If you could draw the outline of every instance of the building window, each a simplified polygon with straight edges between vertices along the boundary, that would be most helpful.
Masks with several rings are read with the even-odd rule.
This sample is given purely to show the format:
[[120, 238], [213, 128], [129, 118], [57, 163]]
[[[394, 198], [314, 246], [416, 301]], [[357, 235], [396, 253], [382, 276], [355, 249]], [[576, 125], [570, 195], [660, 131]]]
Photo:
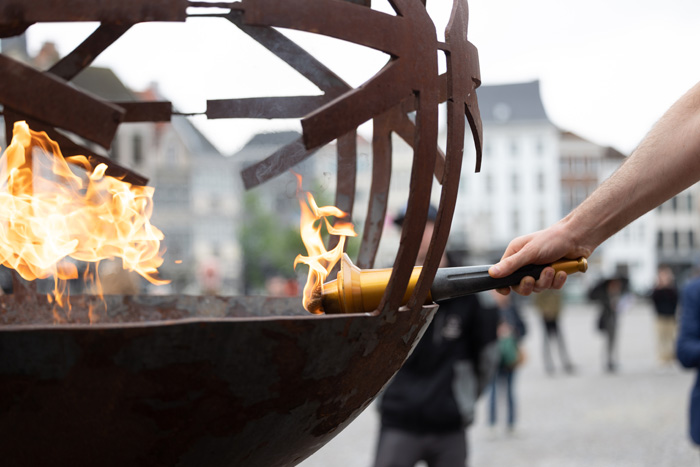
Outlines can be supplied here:
[[169, 144], [166, 148], [165, 155], [165, 162], [167, 166], [173, 167], [177, 166], [177, 151], [174, 145], [173, 144]]
[[673, 231], [673, 247], [675, 251], [678, 251], [679, 249], [679, 232], [677, 231]]
[[222, 202], [220, 194], [215, 192], [211, 192], [213, 193], [210, 193], [210, 200], [209, 198], [210, 204], [209, 202], [211, 211], [216, 211], [220, 209], [222, 205]]
[[512, 189], [513, 193], [518, 193], [519, 189], [519, 179], [518, 174], [512, 174], [512, 182], [511, 180]]
[[512, 156], [516, 156], [517, 155], [519, 150], [517, 140], [513, 139], [510, 143], [510, 153]]
[[562, 189], [561, 195], [561, 207], [562, 213], [567, 214], [570, 212], [572, 208], [571, 203], [571, 193], [565, 189]]
[[515, 210], [513, 211], [512, 212], [512, 229], [515, 235], [517, 235], [520, 229], [520, 226], [519, 211]]
[[663, 249], [664, 243], [664, 235], [662, 231], [659, 231], [657, 234], [657, 249]]
[[577, 206], [585, 200], [587, 193], [587, 191], [586, 186], [578, 185], [574, 186], [573, 206]]
[[119, 139], [118, 134], [114, 139], [111, 146], [109, 154], [111, 159], [116, 162], [119, 160], [119, 142], [118, 144]]
[[544, 154], [544, 143], [542, 137], [538, 137], [536, 140], [535, 145], [535, 151], [538, 156], [540, 156]]
[[538, 189], [541, 193], [545, 191], [545, 176], [543, 172], [539, 172], [537, 176], [537, 183]]
[[598, 173], [599, 169], [599, 161], [595, 159], [591, 159], [590, 161], [589, 159], [589, 169], [590, 173], [595, 175]]
[[133, 161], [134, 165], [138, 165], [142, 163], [143, 157], [143, 137], [139, 134], [134, 134], [132, 141], [133, 157]]
[[687, 206], [688, 212], [693, 212], [693, 197], [691, 193], [687, 193]]
[[673, 197], [671, 200], [671, 208], [673, 212], [677, 212], [678, 206], [678, 201], [677, 197]]
[[210, 248], [211, 255], [214, 257], [219, 257], [221, 256], [222, 250], [221, 245], [219, 241], [212, 241]]
[[545, 209], [540, 209], [539, 214], [539, 224], [538, 228], [541, 230], [545, 229], [547, 227], [546, 218], [546, 213]]
[[560, 160], [560, 167], [561, 175], [564, 176], [569, 174], [570, 172], [570, 159], [565, 158]]

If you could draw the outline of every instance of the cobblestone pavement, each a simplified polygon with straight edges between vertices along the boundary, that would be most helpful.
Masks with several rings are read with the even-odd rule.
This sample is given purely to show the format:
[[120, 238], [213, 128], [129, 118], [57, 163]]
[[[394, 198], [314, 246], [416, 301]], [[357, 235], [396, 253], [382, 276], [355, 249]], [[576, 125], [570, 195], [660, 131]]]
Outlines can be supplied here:
[[[655, 360], [654, 318], [648, 302], [638, 301], [636, 306], [622, 316], [619, 322], [619, 371], [614, 374], [604, 373], [602, 362], [602, 338], [594, 328], [596, 309], [590, 306], [574, 304], [566, 308], [560, 322], [576, 369], [572, 376], [558, 372], [551, 376], [546, 374], [542, 360], [542, 333], [539, 318], [532, 309], [526, 307], [525, 314], [528, 330], [525, 342], [527, 361], [517, 375], [516, 392], [518, 407], [517, 427], [513, 433], [507, 433], [503, 422], [492, 429], [486, 422], [486, 396], [479, 401], [477, 420], [469, 432], [471, 467], [533, 466], [542, 467], [680, 467], [700, 465], [700, 452], [690, 442], [687, 435], [687, 411], [689, 392], [695, 374], [678, 368], [660, 369]], [[378, 426], [376, 408], [371, 406], [327, 445], [300, 465], [304, 467], [371, 467]]]

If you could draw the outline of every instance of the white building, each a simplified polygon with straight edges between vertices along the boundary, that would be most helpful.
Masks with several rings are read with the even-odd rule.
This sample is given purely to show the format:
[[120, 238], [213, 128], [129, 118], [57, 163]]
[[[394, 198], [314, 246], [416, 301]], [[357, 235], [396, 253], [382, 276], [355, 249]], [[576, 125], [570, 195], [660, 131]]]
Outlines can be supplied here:
[[[589, 272], [580, 280], [590, 286], [594, 280], [615, 275], [628, 276], [634, 290], [645, 293], [651, 286], [654, 280], [657, 262], [654, 243], [655, 219], [654, 213], [650, 213], [635, 221], [602, 244], [589, 259]], [[561, 202], [562, 216], [566, 215], [596, 189], [598, 185], [610, 176], [624, 160], [625, 156], [612, 148], [597, 145], [570, 132], [563, 132], [561, 139], [560, 169], [561, 173], [562, 193]]]
[[660, 206], [655, 210], [656, 222], [654, 232], [656, 236], [656, 248], [659, 264], [669, 265], [674, 271], [677, 277], [681, 282], [691, 274], [695, 273], [700, 263], [700, 256], [698, 252], [698, 246], [700, 242], [700, 185], [696, 184]]
[[[452, 235], [463, 235], [467, 240], [467, 249], [475, 256], [483, 255], [491, 261], [496, 261], [513, 238], [541, 229], [559, 220], [585, 199], [624, 160], [624, 156], [612, 148], [601, 146], [558, 128], [548, 119], [541, 100], [538, 81], [523, 83], [482, 87], [477, 90], [484, 129], [484, 151], [481, 174], [473, 174], [469, 164], [464, 165], [459, 203], [460, 215], [456, 217]], [[589, 260], [590, 268], [588, 273], [573, 280], [572, 293], [580, 293], [595, 280], [618, 273], [629, 274], [632, 287], [639, 291], [646, 290], [653, 281], [656, 265], [654, 213], [636, 221], [602, 245]]]
[[[481, 173], [474, 173], [474, 150], [465, 151], [466, 157], [463, 165], [461, 183], [452, 236], [459, 235], [465, 239], [465, 246], [472, 255], [490, 261], [498, 259], [509, 242], [517, 236], [541, 229], [560, 218], [561, 178], [559, 169], [560, 139], [561, 131], [547, 119], [540, 97], [538, 82], [480, 87], [477, 92], [482, 119], [484, 140]], [[472, 139], [467, 134], [467, 142]]]

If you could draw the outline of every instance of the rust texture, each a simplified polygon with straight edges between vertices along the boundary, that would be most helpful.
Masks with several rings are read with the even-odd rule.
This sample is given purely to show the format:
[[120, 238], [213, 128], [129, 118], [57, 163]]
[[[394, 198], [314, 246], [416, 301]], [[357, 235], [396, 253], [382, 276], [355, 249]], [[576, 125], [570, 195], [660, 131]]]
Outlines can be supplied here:
[[4, 78], [0, 85], [0, 102], [5, 106], [52, 125], [61, 127], [72, 132], [79, 132], [86, 126], [91, 126], [90, 140], [105, 146], [109, 146], [125, 111], [113, 104], [99, 100], [87, 93], [71, 87], [64, 80], [49, 74], [45, 74], [4, 55], [0, 55], [0, 72]]
[[[105, 307], [94, 297], [73, 297], [73, 311], [69, 317], [59, 312], [66, 323], [53, 325], [53, 310], [42, 296], [18, 301], [7, 295], [0, 303], [0, 434], [3, 440], [3, 465], [48, 465], [67, 458], [78, 465], [125, 466], [179, 465], [188, 466], [292, 466], [309, 456], [356, 417], [400, 367], [437, 307], [427, 306], [406, 314], [397, 310], [379, 315], [312, 316], [302, 309], [298, 299], [274, 299], [261, 297], [107, 296]], [[92, 307], [92, 325], [86, 310]]]
[[[0, 0], [0, 37], [21, 34], [32, 23], [47, 21], [95, 21], [101, 24], [88, 38], [49, 70], [39, 71], [0, 55], [4, 79], [0, 92], [7, 132], [15, 120], [26, 119], [58, 141], [66, 156], [82, 153], [94, 161], [108, 162], [109, 174], [143, 185], [147, 179], [93, 152], [60, 131], [65, 130], [108, 149], [119, 123], [135, 121], [168, 121], [174, 110], [169, 102], [110, 103], [72, 88], [70, 81], [135, 24], [152, 21], [184, 21], [188, 16], [225, 18], [319, 88], [320, 95], [208, 100], [205, 113], [208, 118], [300, 118], [304, 135], [241, 173], [245, 187], [250, 189], [278, 176], [331, 142], [337, 141], [337, 206], [353, 215], [357, 174], [357, 126], [373, 121], [371, 188], [357, 264], [365, 269], [373, 266], [388, 208], [393, 133], [413, 147], [410, 193], [401, 238], [390, 281], [378, 310], [362, 315], [308, 315], [299, 301], [256, 297], [110, 296], [104, 304], [89, 296], [72, 297], [72, 311], [57, 310], [30, 285], [18, 284], [18, 294], [0, 297], [0, 434], [4, 446], [3, 465], [39, 465], [70, 462], [77, 465], [150, 465], [293, 466], [315, 452], [364, 410], [407, 358], [437, 308], [423, 305], [446, 243], [456, 203], [466, 127], [470, 128], [476, 148], [476, 171], [481, 163], [481, 128], [476, 91], [480, 83], [478, 54], [467, 38], [468, 1], [455, 0], [442, 43], [422, 0], [391, 0], [395, 15], [372, 10], [370, 0], [248, 0], [215, 3], [179, 0], [134, 0], [106, 1]], [[387, 54], [386, 66], [355, 89], [276, 28], [288, 28], [325, 35], [378, 50]], [[425, 225], [433, 179], [442, 185], [437, 221], [425, 267], [407, 307], [399, 309], [416, 257]], [[438, 105], [447, 101], [447, 144], [444, 154], [438, 146]], [[438, 74], [438, 54], [446, 54], [447, 73]], [[211, 7], [224, 8], [224, 12], [211, 13]]]

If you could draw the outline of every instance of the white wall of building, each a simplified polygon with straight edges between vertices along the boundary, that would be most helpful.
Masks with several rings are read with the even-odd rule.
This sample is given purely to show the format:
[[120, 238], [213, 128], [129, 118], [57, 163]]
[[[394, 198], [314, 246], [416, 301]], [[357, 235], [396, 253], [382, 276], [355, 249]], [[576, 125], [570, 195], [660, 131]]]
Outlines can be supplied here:
[[453, 230], [466, 238], [468, 248], [474, 255], [490, 255], [504, 248], [514, 237], [543, 228], [560, 218], [559, 197], [558, 131], [548, 122], [484, 125], [484, 149], [481, 172], [474, 174], [474, 149], [468, 150], [462, 170], [462, 177]]

